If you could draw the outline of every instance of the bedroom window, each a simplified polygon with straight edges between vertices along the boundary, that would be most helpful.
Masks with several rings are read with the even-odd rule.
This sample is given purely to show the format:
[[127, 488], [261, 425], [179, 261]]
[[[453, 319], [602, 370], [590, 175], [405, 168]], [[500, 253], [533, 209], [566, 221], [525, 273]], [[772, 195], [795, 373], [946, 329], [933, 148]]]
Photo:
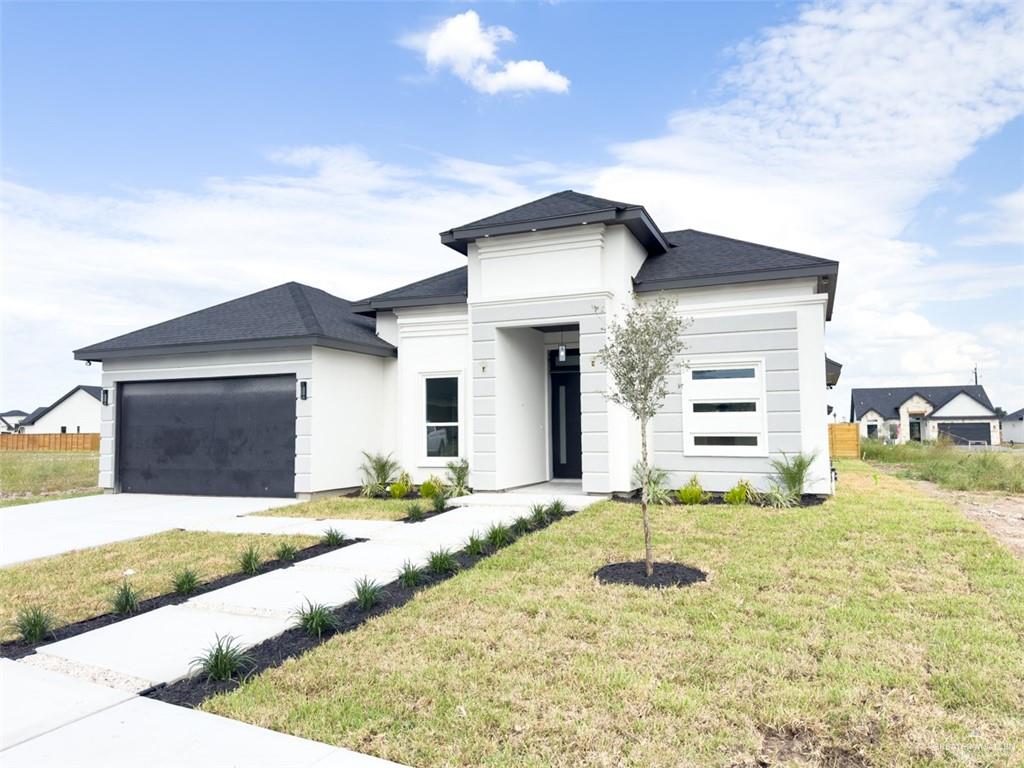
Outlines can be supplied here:
[[692, 365], [683, 387], [685, 402], [683, 414], [684, 454], [696, 456], [767, 456], [767, 439], [765, 405], [764, 361], [739, 360], [734, 362], [717, 361], [713, 364]]
[[459, 457], [459, 380], [457, 376], [425, 378], [426, 440], [426, 457]]

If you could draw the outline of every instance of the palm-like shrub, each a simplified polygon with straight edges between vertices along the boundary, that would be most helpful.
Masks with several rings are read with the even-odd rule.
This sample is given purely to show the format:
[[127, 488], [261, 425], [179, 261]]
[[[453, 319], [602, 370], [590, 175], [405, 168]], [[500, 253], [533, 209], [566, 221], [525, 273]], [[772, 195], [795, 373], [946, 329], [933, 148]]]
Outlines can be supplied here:
[[324, 635], [336, 631], [339, 626], [339, 620], [329, 606], [322, 604], [315, 604], [307, 599], [306, 604], [295, 611], [293, 615], [296, 620], [296, 626], [302, 629], [311, 637], [320, 638]]
[[433, 573], [441, 575], [446, 574], [453, 573], [459, 569], [459, 562], [455, 555], [445, 548], [441, 548], [430, 553], [428, 557], [428, 567]]
[[435, 494], [431, 500], [432, 508], [434, 512], [439, 514], [446, 511], [448, 503], [448, 498], [446, 494], [442, 492]]
[[794, 494], [787, 488], [776, 483], [771, 483], [767, 491], [762, 492], [758, 494], [758, 500], [764, 506], [778, 509], [793, 508], [799, 503], [800, 497]]
[[363, 452], [364, 462], [359, 466], [362, 478], [361, 494], [365, 497], [385, 498], [388, 494], [388, 489], [401, 469], [397, 460], [390, 454], [378, 454]]
[[547, 507], [542, 504], [533, 504], [530, 509], [530, 519], [532, 524], [536, 527], [543, 527], [549, 520]]
[[129, 581], [125, 578], [108, 600], [112, 613], [119, 615], [129, 615], [138, 612], [141, 598], [141, 592], [132, 586]]
[[403, 565], [398, 574], [398, 581], [403, 587], [410, 588], [418, 586], [422, 580], [423, 572], [421, 568], [417, 566], [410, 560], [406, 560]]
[[52, 614], [40, 606], [31, 606], [19, 610], [13, 623], [14, 628], [17, 632], [23, 643], [28, 644], [38, 643], [48, 637], [52, 636], [56, 622]]
[[809, 472], [815, 457], [814, 453], [808, 454], [798, 453], [790, 457], [783, 453], [782, 459], [772, 459], [771, 464], [774, 470], [773, 481], [797, 498], [802, 496]]
[[355, 583], [355, 588], [356, 604], [361, 610], [366, 611], [377, 605], [382, 600], [385, 593], [382, 587], [375, 581], [365, 576], [358, 579]]
[[511, 543], [513, 537], [510, 528], [499, 523], [495, 523], [490, 526], [486, 533], [486, 538], [489, 546], [495, 550], [499, 549]]
[[421, 504], [415, 502], [408, 504], [406, 519], [411, 522], [417, 522], [421, 521], [425, 518], [426, 513]]
[[460, 459], [446, 463], [447, 477], [446, 477], [448, 489], [447, 495], [454, 497], [467, 495], [470, 491], [469, 486], [469, 474], [470, 468], [467, 459]]
[[239, 556], [238, 563], [242, 573], [250, 575], [257, 573], [262, 562], [262, 554], [260, 549], [255, 543], [250, 543], [242, 552]]
[[298, 552], [297, 546], [289, 542], [282, 542], [275, 548], [275, 558], [282, 562], [293, 562]]
[[197, 589], [199, 585], [199, 577], [196, 569], [184, 568], [174, 574], [172, 581], [173, 591], [180, 596], [187, 596], [193, 594]]
[[420, 485], [419, 492], [422, 497], [428, 499], [432, 499], [436, 496], [444, 493], [445, 489], [443, 481], [435, 475], [431, 475]]
[[224, 681], [231, 680], [245, 668], [253, 665], [253, 657], [245, 652], [234, 637], [216, 635], [214, 644], [207, 649], [203, 654], [194, 658], [191, 665], [193, 670], [204, 673], [209, 681]]
[[321, 539], [321, 543], [327, 546], [334, 547], [339, 547], [346, 543], [347, 539], [346, 535], [335, 527], [330, 527], [323, 532]]
[[473, 556], [481, 556], [487, 553], [487, 540], [474, 532], [467, 539], [464, 549], [467, 554]]
[[710, 499], [710, 495], [704, 491], [696, 475], [693, 475], [688, 483], [676, 491], [676, 495], [679, 502], [685, 505], [695, 505], [704, 503]]
[[735, 486], [723, 494], [723, 499], [727, 504], [734, 505], [739, 505], [753, 503], [757, 497], [757, 493], [753, 487], [748, 481], [740, 480]]
[[642, 462], [637, 462], [632, 468], [632, 485], [642, 488], [646, 488], [649, 502], [656, 505], [663, 505], [670, 504], [672, 500], [672, 492], [669, 486], [669, 473], [665, 470], [655, 467], [649, 467], [645, 473]]

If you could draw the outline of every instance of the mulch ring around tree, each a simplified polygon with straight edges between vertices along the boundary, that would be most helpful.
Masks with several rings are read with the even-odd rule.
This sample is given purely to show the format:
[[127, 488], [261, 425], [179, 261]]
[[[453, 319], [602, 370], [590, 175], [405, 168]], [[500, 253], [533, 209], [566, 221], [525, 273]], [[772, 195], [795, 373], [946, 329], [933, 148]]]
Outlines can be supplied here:
[[643, 560], [607, 564], [593, 573], [600, 584], [615, 584], [635, 586], [651, 589], [689, 586], [696, 583], [706, 581], [707, 575], [704, 571], [681, 563], [667, 562], [654, 562], [653, 567], [653, 574], [649, 579], [646, 574], [645, 563]]

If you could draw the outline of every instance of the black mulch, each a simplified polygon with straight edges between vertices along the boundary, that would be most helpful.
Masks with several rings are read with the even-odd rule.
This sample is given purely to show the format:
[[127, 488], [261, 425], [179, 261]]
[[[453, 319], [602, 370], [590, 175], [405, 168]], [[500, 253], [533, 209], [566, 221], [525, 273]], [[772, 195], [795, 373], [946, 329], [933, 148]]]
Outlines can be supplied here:
[[[370, 619], [404, 605], [419, 591], [451, 578], [456, 573], [436, 574], [424, 569], [420, 583], [414, 588], [403, 587], [397, 580], [383, 585], [384, 595], [380, 603], [368, 611], [363, 611], [352, 601], [336, 608], [333, 612], [339, 621], [339, 630], [319, 637], [309, 637], [301, 628], [292, 628], [247, 650], [253, 661], [245, 672], [246, 679], [283, 663], [288, 659], [299, 656], [329, 640], [335, 634], [352, 631]], [[196, 707], [211, 696], [235, 689], [243, 682], [239, 680], [209, 681], [197, 674], [173, 683], [157, 686], [141, 694], [161, 701], [188, 707]], [[470, 568], [494, 552], [475, 557], [461, 552], [456, 554], [460, 571]], [[552, 520], [544, 525], [531, 527], [530, 531], [539, 530], [556, 521]], [[568, 511], [563, 517], [571, 516], [574, 512]]]
[[138, 612], [126, 615], [105, 613], [57, 628], [49, 638], [38, 643], [26, 645], [17, 640], [0, 643], [0, 658], [18, 659], [34, 653], [36, 648], [54, 642], [65, 639], [112, 624], [167, 606], [180, 604], [191, 598], [207, 592], [225, 587], [250, 578], [293, 565], [295, 563], [347, 546], [366, 541], [366, 539], [355, 538], [347, 540], [339, 546], [333, 546], [320, 543], [299, 550], [292, 561], [271, 560], [262, 564], [255, 574], [235, 572], [201, 584], [190, 595], [182, 596], [172, 593], [155, 596], [140, 601]]
[[[823, 504], [829, 497], [824, 495], [810, 494], [805, 494], [800, 497], [799, 507], [811, 507]], [[631, 495], [617, 495], [613, 497], [613, 501], [639, 505], [641, 502], [639, 491]], [[723, 494], [718, 492], [709, 492], [710, 498], [702, 504], [705, 505], [725, 505]], [[700, 506], [698, 505], [684, 505], [673, 496], [666, 506]]]
[[600, 583], [638, 586], [648, 588], [683, 587], [706, 580], [707, 574], [701, 570], [680, 563], [668, 562], [654, 562], [652, 576], [647, 578], [644, 560], [608, 564], [597, 570], [594, 575]]

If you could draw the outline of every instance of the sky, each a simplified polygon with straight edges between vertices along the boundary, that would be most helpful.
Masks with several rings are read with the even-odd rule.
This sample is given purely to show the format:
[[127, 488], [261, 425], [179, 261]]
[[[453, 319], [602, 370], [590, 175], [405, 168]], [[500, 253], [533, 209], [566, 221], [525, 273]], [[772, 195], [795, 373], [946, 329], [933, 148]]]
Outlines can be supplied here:
[[307, 3], [1, 3], [0, 8], [0, 355], [0, 409], [31, 409], [51, 402], [78, 383], [99, 383], [99, 367], [73, 361], [72, 349], [292, 279], [353, 300], [460, 265], [465, 257], [439, 244], [438, 232], [564, 188], [644, 205], [663, 230], [694, 228], [838, 260], [840, 267], [834, 315], [826, 330], [827, 353], [845, 367], [828, 401], [845, 417], [851, 387], [972, 383], [974, 366], [994, 403], [1010, 411], [1024, 407], [1024, 25], [1024, 4], [929, 2], [896, 3]]

